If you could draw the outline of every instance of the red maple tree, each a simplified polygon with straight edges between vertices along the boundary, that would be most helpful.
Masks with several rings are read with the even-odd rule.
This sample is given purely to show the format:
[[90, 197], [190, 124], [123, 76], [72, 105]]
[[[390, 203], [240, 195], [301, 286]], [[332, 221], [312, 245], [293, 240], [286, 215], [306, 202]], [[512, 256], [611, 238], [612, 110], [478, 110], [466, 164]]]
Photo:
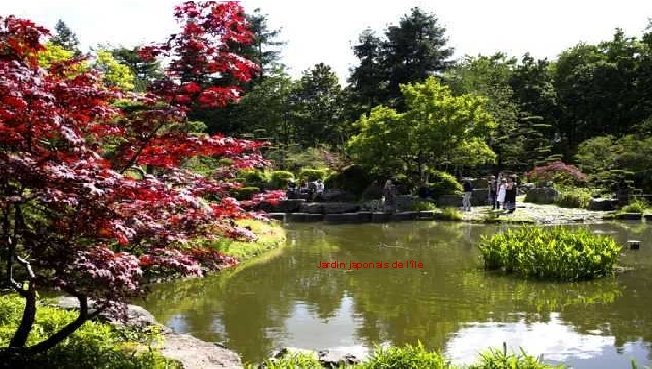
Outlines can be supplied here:
[[[241, 6], [234, 2], [186, 2], [174, 9], [182, 30], [165, 43], [144, 48], [141, 55], [149, 57], [166, 56], [170, 62], [165, 79], [155, 83], [150, 93], [138, 95], [104, 87], [95, 71], [81, 72], [77, 65], [83, 60], [74, 59], [54, 64], [46, 70], [38, 66], [37, 55], [50, 32], [26, 19], [0, 16], [0, 254], [2, 283], [23, 297], [26, 302], [21, 322], [8, 347], [0, 349], [0, 361], [48, 350], [102, 311], [119, 311], [130, 297], [140, 294], [143, 272], [167, 270], [186, 275], [201, 275], [206, 270], [234, 263], [233, 259], [212, 250], [189, 246], [189, 241], [198, 238], [254, 238], [250, 231], [237, 227], [233, 220], [256, 215], [244, 210], [228, 192], [239, 185], [230, 181], [237, 170], [265, 164], [258, 152], [259, 142], [193, 133], [185, 114], [193, 104], [218, 107], [239, 98], [237, 87], [210, 87], [210, 76], [229, 74], [237, 80], [248, 80], [254, 72], [255, 64], [229, 51], [228, 44], [249, 42], [251, 38]], [[81, 308], [78, 318], [44, 341], [26, 348], [26, 341], [34, 323], [38, 288], [56, 288], [78, 299]], [[197, 156], [227, 158], [212, 176], [201, 176], [183, 168], [187, 160]], [[89, 309], [89, 298], [95, 301], [95, 309]]]

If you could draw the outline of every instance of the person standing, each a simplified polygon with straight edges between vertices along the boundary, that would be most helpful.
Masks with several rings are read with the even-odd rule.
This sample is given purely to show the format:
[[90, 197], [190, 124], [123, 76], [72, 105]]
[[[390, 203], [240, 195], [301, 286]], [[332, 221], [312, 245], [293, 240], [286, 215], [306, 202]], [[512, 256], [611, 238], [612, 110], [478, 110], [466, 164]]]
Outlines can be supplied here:
[[488, 185], [488, 189], [489, 193], [488, 197], [489, 205], [493, 206], [492, 207], [492, 211], [496, 209], [496, 205], [497, 185], [495, 176], [490, 176], [489, 178]]
[[384, 208], [385, 212], [389, 212], [394, 213], [396, 209], [396, 187], [389, 178], [385, 184], [383, 190], [384, 204]]
[[463, 190], [464, 192], [462, 204], [463, 206], [463, 211], [471, 211], [471, 199], [473, 188], [473, 187], [469, 179], [465, 179], [463, 183]]
[[501, 178], [497, 196], [498, 209], [504, 209], [505, 207], [506, 193], [506, 180], [505, 178]]
[[505, 198], [506, 206], [508, 213], [512, 213], [515, 211], [516, 203], [515, 205], [516, 199], [516, 193], [517, 187], [513, 177], [508, 177], [507, 181]]

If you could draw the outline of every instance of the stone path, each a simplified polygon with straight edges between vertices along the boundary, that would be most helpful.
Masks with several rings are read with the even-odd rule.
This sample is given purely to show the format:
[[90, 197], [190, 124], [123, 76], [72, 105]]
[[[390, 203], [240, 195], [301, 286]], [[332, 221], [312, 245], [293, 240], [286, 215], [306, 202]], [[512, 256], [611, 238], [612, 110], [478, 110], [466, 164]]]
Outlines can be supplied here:
[[[602, 221], [603, 217], [611, 212], [572, 208], [562, 208], [555, 205], [545, 205], [523, 202], [523, 197], [517, 198], [517, 206], [515, 212], [511, 214], [507, 214], [502, 211], [497, 211], [493, 213], [498, 215], [498, 221], [509, 221], [526, 223], [547, 224], [589, 223], [593, 223]], [[471, 212], [462, 212], [465, 221], [483, 221], [489, 217], [493, 210], [488, 206], [472, 207]]]

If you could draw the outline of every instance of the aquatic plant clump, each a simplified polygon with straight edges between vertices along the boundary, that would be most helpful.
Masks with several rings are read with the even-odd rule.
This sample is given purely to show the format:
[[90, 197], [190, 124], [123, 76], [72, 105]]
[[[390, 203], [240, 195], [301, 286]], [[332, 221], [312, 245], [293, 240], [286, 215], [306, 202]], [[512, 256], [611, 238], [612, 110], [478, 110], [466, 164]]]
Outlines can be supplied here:
[[479, 244], [484, 262], [485, 269], [492, 270], [501, 269], [507, 273], [511, 273], [530, 278], [566, 281], [587, 280], [612, 275], [621, 248], [612, 237], [592, 234], [589, 230], [583, 228], [573, 229], [562, 227], [524, 227], [496, 234], [490, 237], [483, 236]]

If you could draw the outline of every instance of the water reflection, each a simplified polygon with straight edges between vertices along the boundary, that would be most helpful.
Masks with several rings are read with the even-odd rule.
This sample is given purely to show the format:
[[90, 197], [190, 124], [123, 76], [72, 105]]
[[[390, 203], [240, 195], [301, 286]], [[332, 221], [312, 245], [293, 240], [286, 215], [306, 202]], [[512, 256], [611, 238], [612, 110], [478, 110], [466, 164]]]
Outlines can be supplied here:
[[[652, 339], [652, 289], [652, 227], [639, 224], [606, 224], [593, 227], [596, 232], [612, 233], [621, 243], [633, 237], [645, 240], [641, 251], [624, 251], [622, 262], [637, 269], [616, 278], [584, 283], [562, 284], [522, 281], [483, 271], [475, 245], [480, 236], [498, 231], [496, 226], [425, 222], [420, 223], [370, 224], [350, 226], [294, 225], [289, 228], [287, 248], [273, 256], [220, 276], [156, 286], [145, 305], [161, 321], [182, 332], [189, 332], [207, 340], [222, 342], [242, 355], [247, 361], [259, 361], [280, 345], [313, 348], [361, 344], [369, 346], [384, 342], [397, 344], [421, 342], [431, 348], [446, 349], [456, 358], [465, 360], [488, 345], [499, 346], [506, 340], [515, 347], [543, 335], [556, 339], [541, 346], [532, 346], [551, 360], [565, 360], [549, 354], [566, 355], [579, 363], [588, 362], [595, 368], [613, 368], [599, 364], [613, 357], [625, 360], [629, 351], [634, 350], [640, 365], [650, 361], [650, 343]], [[423, 269], [364, 269], [360, 270], [318, 269], [318, 261], [365, 262], [389, 262], [411, 260], [423, 262]], [[581, 344], [569, 344], [579, 339]]]

